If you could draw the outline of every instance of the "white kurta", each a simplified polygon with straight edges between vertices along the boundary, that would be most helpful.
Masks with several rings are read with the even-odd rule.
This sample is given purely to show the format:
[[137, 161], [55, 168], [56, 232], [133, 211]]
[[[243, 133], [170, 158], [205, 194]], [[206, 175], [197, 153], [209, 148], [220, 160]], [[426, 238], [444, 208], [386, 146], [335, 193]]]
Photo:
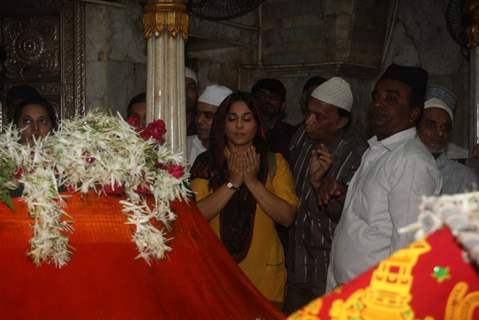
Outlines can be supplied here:
[[197, 135], [187, 136], [187, 157], [190, 169], [193, 164], [197, 156], [207, 150], [203, 145], [201, 141], [198, 137]]
[[449, 142], [447, 146], [447, 149], [445, 153], [447, 159], [465, 159], [469, 158], [469, 151], [466, 149], [451, 142]]
[[436, 160], [437, 165], [441, 175], [443, 181], [442, 186], [441, 194], [454, 194], [466, 192], [474, 191], [478, 189], [478, 179], [475, 173], [471, 169], [464, 165], [453, 160], [448, 159], [446, 154], [441, 154]]
[[328, 291], [350, 280], [399, 249], [405, 246], [414, 240], [414, 233], [399, 234], [399, 229], [417, 221], [419, 203], [422, 195], [440, 194], [441, 179], [434, 159], [428, 150], [417, 137], [415, 127], [399, 132], [379, 142], [375, 136], [369, 140], [369, 148], [364, 154], [360, 165], [349, 185], [341, 218], [334, 235], [328, 272], [327, 287]]

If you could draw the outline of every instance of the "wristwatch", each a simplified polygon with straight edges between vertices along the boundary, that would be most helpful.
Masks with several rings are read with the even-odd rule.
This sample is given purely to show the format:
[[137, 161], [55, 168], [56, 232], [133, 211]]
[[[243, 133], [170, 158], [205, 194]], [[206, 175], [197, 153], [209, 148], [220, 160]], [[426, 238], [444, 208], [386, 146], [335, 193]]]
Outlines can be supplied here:
[[232, 184], [234, 183], [231, 183], [229, 180], [226, 185], [227, 188], [233, 190], [237, 191], [238, 190], [240, 189]]

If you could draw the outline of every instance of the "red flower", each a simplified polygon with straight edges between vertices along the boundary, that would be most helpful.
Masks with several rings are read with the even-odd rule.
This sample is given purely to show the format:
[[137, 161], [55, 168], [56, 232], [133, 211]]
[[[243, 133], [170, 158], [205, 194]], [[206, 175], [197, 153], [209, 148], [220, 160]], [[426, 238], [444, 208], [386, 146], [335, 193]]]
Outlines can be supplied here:
[[184, 173], [184, 167], [180, 166], [181, 165], [177, 165], [171, 164], [173, 165], [168, 165], [167, 169], [168, 171], [173, 177], [178, 178], [182, 177]]
[[70, 184], [69, 184], [65, 185], [65, 186], [68, 192], [75, 192], [76, 189], [74, 185]]
[[140, 122], [140, 120], [138, 116], [134, 115], [129, 115], [127, 119], [127, 123], [131, 126], [136, 129], [139, 128]]
[[14, 175], [17, 180], [21, 178], [23, 175], [24, 171], [23, 167], [18, 167], [15, 172]]
[[102, 190], [105, 194], [112, 195], [122, 195], [124, 192], [124, 188], [121, 184], [117, 183], [116, 183], [113, 185], [109, 184], [105, 185], [102, 186]]
[[163, 138], [166, 131], [165, 123], [160, 119], [158, 119], [153, 122], [148, 124], [144, 129], [140, 131], [140, 136], [145, 140], [149, 140], [147, 139], [152, 138], [158, 143], [163, 143]]
[[162, 140], [165, 133], [166, 133], [166, 129], [164, 121], [160, 119], [157, 120], [149, 124], [148, 125], [147, 127], [150, 131], [153, 138], [158, 141]]
[[87, 163], [91, 164], [97, 159], [94, 157], [88, 157], [85, 159]]
[[85, 160], [88, 164], [93, 164], [91, 163], [95, 162], [96, 158], [92, 156], [91, 155], [88, 151], [84, 151], [82, 154]]
[[147, 140], [151, 137], [151, 134], [145, 129], [139, 131], [139, 134], [142, 139]]
[[135, 191], [138, 195], [142, 195], [142, 196], [151, 194], [150, 188], [148, 184], [146, 184], [139, 186]]

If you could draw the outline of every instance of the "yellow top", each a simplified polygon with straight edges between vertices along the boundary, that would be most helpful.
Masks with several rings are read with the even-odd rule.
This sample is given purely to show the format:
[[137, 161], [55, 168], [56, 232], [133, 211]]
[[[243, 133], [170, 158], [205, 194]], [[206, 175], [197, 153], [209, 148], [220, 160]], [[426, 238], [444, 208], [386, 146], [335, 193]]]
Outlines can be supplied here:
[[[274, 222], [257, 204], [255, 214], [255, 218], [252, 238], [249, 250], [244, 260], [240, 262], [239, 266], [261, 293], [268, 299], [275, 302], [283, 302], [284, 298], [284, 290], [286, 279], [286, 273], [284, 253], [281, 243], [276, 231]], [[287, 163], [280, 153], [275, 154], [276, 168], [274, 178], [268, 176], [266, 186], [267, 189], [274, 194], [296, 208], [298, 204], [298, 198], [295, 192], [294, 181], [292, 174]], [[191, 182], [192, 190], [195, 192], [197, 201], [201, 200], [212, 192], [208, 187], [208, 181], [204, 179], [195, 179]], [[219, 229], [219, 214], [210, 221], [210, 225], [218, 237], [220, 236]]]

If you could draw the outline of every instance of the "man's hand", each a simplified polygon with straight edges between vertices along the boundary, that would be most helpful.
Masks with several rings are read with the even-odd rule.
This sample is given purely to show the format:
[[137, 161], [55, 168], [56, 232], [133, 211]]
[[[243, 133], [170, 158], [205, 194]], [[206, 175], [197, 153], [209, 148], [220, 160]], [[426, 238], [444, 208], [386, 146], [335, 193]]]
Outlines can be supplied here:
[[312, 150], [309, 162], [309, 174], [310, 182], [315, 189], [319, 188], [321, 184], [321, 180], [332, 165], [332, 158], [331, 154], [325, 145], [320, 144], [318, 148]]
[[322, 207], [327, 205], [332, 198], [337, 198], [340, 202], [344, 203], [345, 194], [346, 196], [347, 187], [341, 183], [340, 183], [333, 177], [326, 177], [322, 182], [317, 193], [318, 199], [318, 205]]

